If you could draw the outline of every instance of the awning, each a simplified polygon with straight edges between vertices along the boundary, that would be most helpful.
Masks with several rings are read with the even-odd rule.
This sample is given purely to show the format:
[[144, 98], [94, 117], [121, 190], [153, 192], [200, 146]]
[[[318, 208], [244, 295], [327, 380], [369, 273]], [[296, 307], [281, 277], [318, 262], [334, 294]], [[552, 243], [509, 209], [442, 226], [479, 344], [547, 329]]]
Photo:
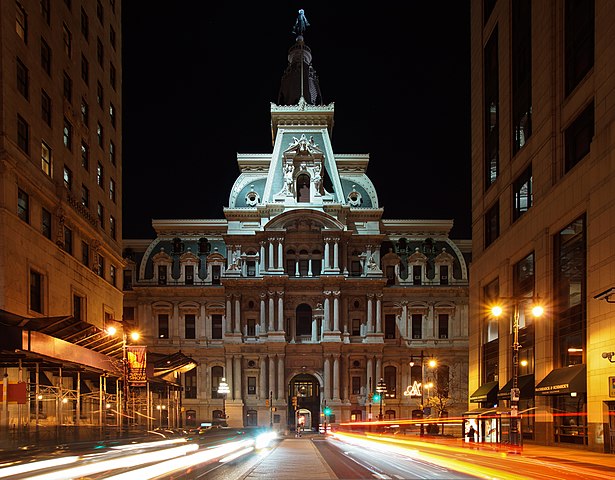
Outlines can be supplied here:
[[571, 366], [555, 369], [550, 372], [535, 388], [536, 394], [543, 395], [551, 395], [568, 394], [574, 392], [578, 392], [583, 393], [587, 391], [586, 384], [586, 364], [579, 364]]
[[[529, 399], [534, 397], [534, 383], [535, 379], [534, 374], [530, 374], [524, 375], [518, 377], [517, 385], [520, 390], [520, 399]], [[497, 395], [497, 398], [503, 400], [510, 400], [510, 392], [513, 383], [513, 379], [511, 378], [502, 389], [500, 389]]]
[[495, 403], [497, 402], [497, 393], [499, 385], [499, 381], [492, 381], [484, 384], [475, 391], [470, 397], [470, 402], [475, 403], [480, 403], [484, 402]]

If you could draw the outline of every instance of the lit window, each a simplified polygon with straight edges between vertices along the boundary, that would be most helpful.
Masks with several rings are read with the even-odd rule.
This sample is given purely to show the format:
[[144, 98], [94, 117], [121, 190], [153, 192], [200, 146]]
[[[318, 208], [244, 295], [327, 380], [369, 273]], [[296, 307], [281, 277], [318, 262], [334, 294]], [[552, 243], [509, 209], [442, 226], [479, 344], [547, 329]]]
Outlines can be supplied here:
[[72, 171], [65, 165], [63, 169], [63, 179], [64, 185], [69, 191], [72, 190]]
[[17, 205], [18, 217], [25, 222], [29, 224], [29, 195], [24, 191], [18, 188], [18, 200]]
[[51, 176], [52, 171], [51, 168], [51, 150], [49, 146], [45, 142], [41, 142], [41, 167], [43, 171], [47, 176]]
[[102, 188], [104, 188], [104, 174], [103, 167], [99, 162], [97, 165], [97, 184]]
[[64, 117], [63, 138], [64, 146], [70, 150], [72, 150], [72, 144], [73, 128], [71, 123], [65, 118]]
[[23, 41], [27, 43], [27, 15], [25, 9], [19, 1], [16, 1], [16, 32]]

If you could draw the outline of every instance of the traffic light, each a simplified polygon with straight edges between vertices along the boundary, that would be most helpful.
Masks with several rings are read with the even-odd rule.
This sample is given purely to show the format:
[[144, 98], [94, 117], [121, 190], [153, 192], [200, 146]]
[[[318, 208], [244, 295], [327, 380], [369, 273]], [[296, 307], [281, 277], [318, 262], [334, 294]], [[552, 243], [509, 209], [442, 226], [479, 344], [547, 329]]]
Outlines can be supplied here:
[[331, 408], [327, 406], [328, 407], [325, 407], [323, 412], [324, 412], [325, 415], [330, 415], [331, 413]]
[[381, 398], [381, 395], [379, 393], [375, 393], [372, 398], [372, 401], [375, 402], [379, 402]]
[[295, 408], [297, 408], [298, 403], [298, 399], [297, 396], [293, 396], [292, 399], [292, 406]]

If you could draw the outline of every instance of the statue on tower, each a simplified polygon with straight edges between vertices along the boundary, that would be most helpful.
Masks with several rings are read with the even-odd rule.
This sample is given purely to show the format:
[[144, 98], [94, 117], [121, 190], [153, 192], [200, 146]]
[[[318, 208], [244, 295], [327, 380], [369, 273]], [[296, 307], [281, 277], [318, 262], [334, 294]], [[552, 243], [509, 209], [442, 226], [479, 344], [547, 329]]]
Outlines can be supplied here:
[[302, 37], [304, 32], [310, 25], [305, 16], [303, 9], [298, 9], [298, 16], [292, 31], [295, 34], [299, 37]]

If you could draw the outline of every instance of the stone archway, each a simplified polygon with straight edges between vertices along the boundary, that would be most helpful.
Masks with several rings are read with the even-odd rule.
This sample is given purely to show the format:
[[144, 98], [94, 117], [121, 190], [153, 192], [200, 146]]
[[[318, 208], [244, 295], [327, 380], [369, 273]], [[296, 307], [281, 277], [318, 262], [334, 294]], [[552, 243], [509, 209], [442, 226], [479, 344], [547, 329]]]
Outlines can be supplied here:
[[[289, 419], [290, 427], [294, 429], [298, 419], [297, 412], [300, 411], [305, 421], [304, 427], [306, 431], [312, 430], [318, 431], [320, 419], [320, 383], [317, 377], [311, 374], [301, 373], [291, 378], [289, 384], [291, 395], [288, 402], [289, 408]], [[293, 404], [292, 397], [296, 397], [296, 408]]]

